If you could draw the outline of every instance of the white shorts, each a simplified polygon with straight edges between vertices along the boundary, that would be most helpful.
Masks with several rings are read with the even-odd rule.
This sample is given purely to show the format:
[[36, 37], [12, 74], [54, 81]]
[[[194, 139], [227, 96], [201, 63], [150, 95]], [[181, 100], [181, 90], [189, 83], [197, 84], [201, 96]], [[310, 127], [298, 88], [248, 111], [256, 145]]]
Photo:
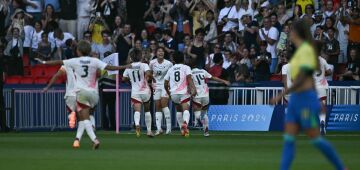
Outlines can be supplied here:
[[193, 104], [194, 104], [201, 107], [207, 106], [209, 103], [209, 97], [200, 97], [196, 98], [193, 98]]
[[132, 94], [131, 97], [132, 104], [140, 103], [144, 103], [149, 102], [151, 95], [149, 94]]
[[77, 109], [78, 111], [82, 109], [84, 106], [84, 105], [88, 107], [93, 108], [97, 105], [99, 100], [99, 96], [97, 92], [93, 90], [86, 90], [82, 89], [77, 92]]
[[327, 88], [317, 88], [316, 91], [317, 91], [318, 99], [321, 100], [326, 100], [327, 98]]
[[190, 97], [192, 97], [188, 94], [173, 94], [175, 95], [171, 95], [171, 97], [172, 101], [176, 104], [181, 104], [186, 103], [190, 104]]
[[163, 88], [159, 89], [155, 89], [153, 96], [153, 99], [156, 100], [160, 100], [162, 98], [169, 98], [169, 97], [165, 89]]
[[77, 111], [76, 110], [76, 103], [77, 105], [76, 100], [76, 96], [66, 96], [65, 99], [66, 106], [68, 111], [71, 112]]

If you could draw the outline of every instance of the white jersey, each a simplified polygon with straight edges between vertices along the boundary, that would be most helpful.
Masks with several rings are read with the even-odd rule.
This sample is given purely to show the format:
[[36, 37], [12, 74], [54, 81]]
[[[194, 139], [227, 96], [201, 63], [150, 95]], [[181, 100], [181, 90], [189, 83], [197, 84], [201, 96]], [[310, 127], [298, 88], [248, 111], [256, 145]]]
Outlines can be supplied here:
[[290, 69], [289, 64], [286, 64], [282, 66], [282, 75], [286, 75], [287, 77], [287, 88], [290, 88], [292, 84], [291, 75], [290, 77], [291, 73], [290, 75]]
[[169, 61], [165, 59], [164, 59], [162, 63], [159, 63], [157, 59], [153, 59], [155, 60], [151, 60], [149, 65], [151, 70], [152, 70], [153, 74], [153, 76], [156, 82], [154, 83], [153, 84], [153, 88], [156, 89], [163, 89], [164, 87], [164, 78], [169, 69], [174, 65]]
[[320, 57], [319, 56], [320, 71], [316, 71], [313, 76], [314, 80], [315, 80], [315, 84], [316, 88], [328, 88], [328, 83], [325, 75], [326, 71], [327, 70], [331, 69], [330, 67], [324, 58]]
[[98, 69], [103, 70], [104, 70], [107, 65], [106, 63], [96, 58], [86, 56], [84, 57], [73, 58], [68, 60], [64, 60], [64, 64], [66, 68], [69, 68], [73, 70], [75, 78], [75, 83], [76, 91], [79, 91], [80, 89], [87, 90], [93, 90], [97, 92], [98, 92], [98, 88], [97, 73]]
[[195, 98], [208, 97], [209, 95], [209, 88], [207, 84], [206, 79], [212, 78], [212, 75], [210, 74], [206, 71], [202, 69], [194, 68], [192, 71], [192, 78], [194, 82], [197, 92], [197, 96], [196, 94]]
[[137, 94], [150, 94], [150, 88], [146, 79], [145, 78], [145, 73], [150, 70], [149, 65], [144, 63], [138, 62], [131, 64], [132, 68], [124, 70], [123, 77], [129, 78], [131, 83], [132, 89], [132, 95]]
[[67, 80], [66, 83], [66, 88], [65, 97], [72, 96], [76, 96], [75, 81], [75, 77], [73, 69], [63, 66], [61, 66], [60, 69], [61, 70], [66, 73]]
[[188, 94], [188, 87], [187, 76], [190, 75], [191, 77], [191, 70], [189, 66], [182, 64], [175, 64], [174, 66], [170, 68], [164, 78], [164, 79], [169, 81], [170, 83], [170, 91], [171, 95], [178, 94]]

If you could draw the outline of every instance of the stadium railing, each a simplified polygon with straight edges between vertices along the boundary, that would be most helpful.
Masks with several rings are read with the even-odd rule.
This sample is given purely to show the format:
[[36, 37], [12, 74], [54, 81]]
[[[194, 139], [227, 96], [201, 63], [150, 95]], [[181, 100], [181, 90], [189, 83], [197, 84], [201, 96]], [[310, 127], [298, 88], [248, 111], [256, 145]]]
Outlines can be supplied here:
[[[5, 88], [4, 91], [5, 104], [7, 117], [7, 122], [8, 126], [16, 130], [51, 130], [68, 129], [68, 124], [67, 115], [64, 98], [64, 90], [62, 86], [58, 89], [52, 90], [44, 94], [39, 88], [26, 89], [10, 88]], [[265, 105], [269, 104], [269, 100], [284, 89], [281, 87], [229, 87], [229, 99], [228, 104], [233, 105]], [[330, 105], [360, 105], [360, 86], [330, 86], [328, 91], [327, 104]], [[120, 130], [133, 128], [133, 120], [130, 97], [130, 88], [124, 88], [119, 94], [120, 99], [119, 103], [120, 113]], [[100, 103], [99, 106], [95, 109], [94, 114], [96, 121], [96, 126], [101, 127], [102, 117], [100, 113]], [[177, 128], [175, 117], [175, 109], [171, 104], [172, 114], [172, 124]], [[144, 127], [144, 122], [141, 123]]]

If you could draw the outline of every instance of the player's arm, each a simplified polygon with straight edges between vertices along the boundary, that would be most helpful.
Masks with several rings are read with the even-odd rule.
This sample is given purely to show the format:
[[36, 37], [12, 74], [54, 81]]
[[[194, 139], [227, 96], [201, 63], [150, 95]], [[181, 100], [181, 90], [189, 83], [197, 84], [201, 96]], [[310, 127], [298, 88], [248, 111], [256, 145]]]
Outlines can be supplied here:
[[63, 65], [64, 64], [63, 60], [59, 60], [47, 61], [42, 60], [38, 58], [35, 58], [35, 60], [42, 64], [49, 65]]
[[153, 75], [151, 70], [147, 70], [145, 73], [145, 78], [147, 81], [151, 81], [153, 79]]
[[197, 93], [196, 88], [193, 81], [192, 76], [191, 74], [190, 74], [186, 76], [187, 81], [191, 91], [191, 95], [194, 96], [196, 96]]
[[227, 85], [228, 87], [231, 83], [229, 81], [222, 79], [221, 79], [217, 77], [213, 76], [209, 79], [219, 82], [220, 82]]
[[170, 89], [169, 91], [170, 87], [169, 82], [170, 81], [166, 80], [164, 82], [164, 87], [168, 95], [170, 96]]
[[56, 74], [52, 77], [48, 84], [43, 90], [43, 92], [47, 92], [48, 90], [55, 82], [60, 76], [65, 75], [65, 72], [61, 67]]
[[114, 66], [108, 65], [104, 68], [107, 70], [114, 71], [119, 70], [123, 70], [129, 68], [131, 68], [131, 64], [127, 64], [129, 65], [121, 66]]

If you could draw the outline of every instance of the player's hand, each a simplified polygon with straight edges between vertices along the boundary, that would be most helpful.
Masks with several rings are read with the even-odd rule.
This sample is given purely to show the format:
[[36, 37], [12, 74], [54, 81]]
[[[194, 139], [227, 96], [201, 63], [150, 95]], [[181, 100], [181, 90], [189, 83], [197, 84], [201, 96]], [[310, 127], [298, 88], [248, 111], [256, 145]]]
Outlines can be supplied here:
[[42, 93], [44, 93], [48, 92], [49, 88], [50, 87], [46, 87], [42, 89]]
[[282, 99], [282, 95], [278, 95], [280, 96], [277, 96], [271, 99], [270, 102], [271, 105], [275, 105]]

